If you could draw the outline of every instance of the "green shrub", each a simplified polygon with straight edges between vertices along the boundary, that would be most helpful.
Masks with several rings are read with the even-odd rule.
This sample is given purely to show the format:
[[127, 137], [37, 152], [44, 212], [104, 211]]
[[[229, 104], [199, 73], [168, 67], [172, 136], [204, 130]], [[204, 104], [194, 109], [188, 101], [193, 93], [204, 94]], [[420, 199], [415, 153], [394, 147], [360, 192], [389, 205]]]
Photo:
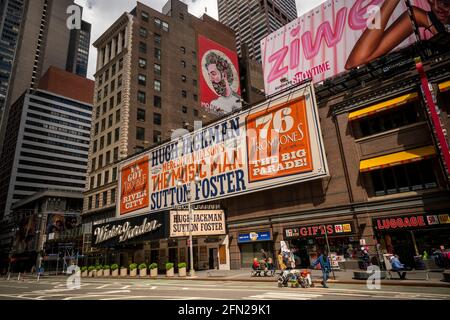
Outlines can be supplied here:
[[170, 270], [174, 268], [174, 264], [169, 262], [167, 263], [166, 264], [166, 270]]
[[147, 267], [146, 263], [141, 263], [138, 268], [140, 269], [138, 270], [146, 269]]
[[118, 269], [119, 269], [119, 268], [118, 264], [114, 264], [111, 266], [111, 270], [114, 271]]
[[151, 270], [156, 269], [158, 268], [158, 264], [154, 263], [153, 263], [149, 265], [149, 269]]
[[103, 270], [109, 270], [112, 268], [108, 265], [104, 265], [103, 268]]
[[88, 271], [90, 272], [96, 270], [96, 267], [94, 266], [89, 266]]
[[180, 263], [179, 262], [178, 267], [179, 269], [184, 268], [188, 267], [186, 266], [188, 265], [184, 262]]
[[130, 272], [132, 270], [136, 270], [138, 266], [136, 263], [133, 263], [129, 265]]
[[81, 273], [82, 272], [88, 271], [88, 267], [87, 266], [83, 266], [81, 269]]
[[97, 271], [99, 271], [103, 269], [102, 265], [98, 265], [95, 267]]

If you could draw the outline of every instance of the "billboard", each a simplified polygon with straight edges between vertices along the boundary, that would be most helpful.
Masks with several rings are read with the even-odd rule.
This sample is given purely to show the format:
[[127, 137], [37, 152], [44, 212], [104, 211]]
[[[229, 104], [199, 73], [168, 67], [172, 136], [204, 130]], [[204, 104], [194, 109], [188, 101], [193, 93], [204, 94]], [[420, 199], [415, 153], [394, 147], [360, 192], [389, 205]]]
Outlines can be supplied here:
[[[223, 210], [201, 210], [192, 212], [193, 219], [192, 224], [192, 236], [209, 236], [222, 235], [226, 234], [225, 219], [225, 214]], [[186, 237], [190, 235], [189, 230], [189, 211], [170, 211], [170, 238], [181, 237]]]
[[[186, 131], [176, 139], [124, 161], [120, 166], [119, 192], [122, 196], [122, 204], [134, 200], [129, 197], [136, 193], [146, 194], [145, 201], [132, 206], [118, 206], [117, 216], [163, 211], [187, 204], [190, 198], [193, 205], [198, 204], [321, 178], [328, 176], [328, 167], [323, 144], [317, 107], [312, 84], [306, 84], [273, 99], [215, 122], [206, 127], [202, 127], [190, 133]], [[143, 171], [139, 185], [149, 186], [149, 191], [139, 188], [131, 193], [129, 179], [130, 171], [137, 163]]]
[[222, 115], [230, 113], [236, 110], [240, 110], [242, 106], [240, 85], [239, 68], [237, 53], [230, 50], [203, 36], [198, 36], [199, 46], [199, 59], [200, 99], [202, 108], [213, 114]]
[[148, 156], [144, 156], [130, 163], [121, 170], [121, 178], [120, 183], [121, 187], [120, 198], [120, 210], [121, 216], [125, 215], [128, 213], [147, 207], [149, 203], [149, 183], [148, 178], [149, 176], [148, 171], [149, 162]]
[[[265, 86], [266, 94], [270, 95], [289, 86], [310, 78], [316, 83], [346, 71], [365, 64], [390, 52], [412, 44], [416, 41], [405, 0], [328, 0], [321, 5], [263, 39], [261, 43], [261, 47]], [[450, 10], [447, 0], [409, 0], [413, 6], [413, 11], [422, 39], [430, 39], [434, 34], [447, 32], [450, 20]]]

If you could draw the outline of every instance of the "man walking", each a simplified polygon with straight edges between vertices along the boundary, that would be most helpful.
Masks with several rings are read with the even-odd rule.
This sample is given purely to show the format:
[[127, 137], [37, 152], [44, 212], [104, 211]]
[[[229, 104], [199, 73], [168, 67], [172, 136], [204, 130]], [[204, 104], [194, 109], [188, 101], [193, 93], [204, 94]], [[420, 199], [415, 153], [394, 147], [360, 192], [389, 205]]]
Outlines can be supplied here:
[[320, 264], [323, 276], [323, 279], [322, 284], [324, 288], [328, 288], [327, 283], [328, 277], [329, 279], [329, 274], [331, 270], [331, 264], [329, 259], [327, 255], [323, 252], [322, 251], [317, 260], [316, 261], [315, 260], [311, 266], [313, 270], [318, 264]]

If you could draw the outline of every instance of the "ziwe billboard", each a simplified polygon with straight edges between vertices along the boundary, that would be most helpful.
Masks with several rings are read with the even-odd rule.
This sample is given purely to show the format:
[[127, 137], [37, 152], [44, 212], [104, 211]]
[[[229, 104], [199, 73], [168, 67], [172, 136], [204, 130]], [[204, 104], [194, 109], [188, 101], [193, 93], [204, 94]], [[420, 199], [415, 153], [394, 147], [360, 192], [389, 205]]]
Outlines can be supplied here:
[[[262, 40], [261, 47], [266, 93], [270, 95], [291, 85], [311, 78], [316, 83], [367, 63], [393, 51], [413, 44], [416, 40], [405, 0], [328, 0], [321, 5], [290, 23]], [[448, 0], [410, 0], [412, 11], [419, 29], [422, 39], [428, 39], [437, 34], [448, 32], [450, 21], [450, 8]]]
[[186, 131], [171, 141], [122, 162], [120, 167], [119, 191], [121, 195], [121, 205], [117, 207], [117, 217], [169, 210], [188, 203], [190, 194], [192, 204], [199, 204], [221, 199], [321, 178], [328, 176], [328, 167], [325, 154], [313, 86], [308, 84], [241, 112], [230, 115], [206, 127], [200, 128], [190, 133]]

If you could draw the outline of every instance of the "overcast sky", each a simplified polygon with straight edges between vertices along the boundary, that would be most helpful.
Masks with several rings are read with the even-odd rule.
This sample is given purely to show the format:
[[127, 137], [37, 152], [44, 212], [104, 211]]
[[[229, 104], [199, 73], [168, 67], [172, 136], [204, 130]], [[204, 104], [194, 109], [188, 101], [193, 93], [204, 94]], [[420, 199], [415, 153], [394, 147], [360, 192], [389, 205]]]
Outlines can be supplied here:
[[[98, 39], [103, 32], [122, 14], [126, 11], [132, 10], [136, 4], [136, 0], [76, 0], [75, 2], [83, 6], [84, 10], [83, 19], [92, 24], [92, 28], [91, 43]], [[217, 0], [184, 0], [189, 6], [189, 12], [196, 16], [200, 16], [207, 11], [208, 15], [218, 19]], [[326, 0], [296, 0], [299, 15], [308, 11]], [[90, 53], [88, 77], [92, 79], [95, 69], [97, 52], [95, 48], [91, 47]], [[168, 0], [141, 0], [139, 1], [161, 12], [163, 6]]]

